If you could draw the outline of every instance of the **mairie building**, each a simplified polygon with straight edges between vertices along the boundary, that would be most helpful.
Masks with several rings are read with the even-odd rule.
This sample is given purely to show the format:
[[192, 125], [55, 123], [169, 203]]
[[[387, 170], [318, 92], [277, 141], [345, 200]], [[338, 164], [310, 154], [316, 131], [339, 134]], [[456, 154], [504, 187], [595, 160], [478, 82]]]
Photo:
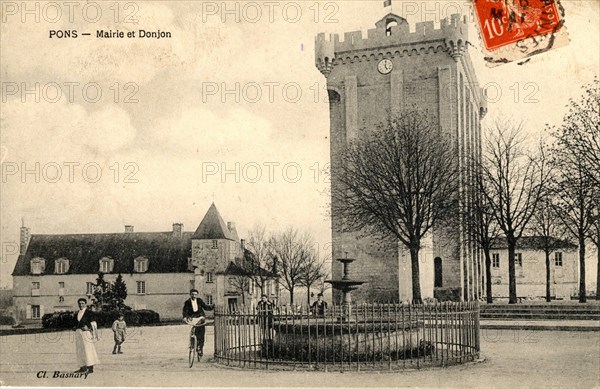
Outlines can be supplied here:
[[[336, 175], [344, 147], [361, 132], [386, 121], [388, 117], [414, 107], [426, 112], [432, 120], [451, 141], [459, 161], [460, 181], [456, 188], [463, 206], [476, 199], [467, 189], [474, 176], [474, 165], [467, 162], [480, 158], [481, 142], [481, 121], [486, 112], [486, 105], [469, 54], [468, 20], [456, 14], [447, 19], [441, 20], [437, 28], [432, 20], [411, 26], [403, 17], [390, 13], [375, 23], [375, 28], [369, 29], [365, 37], [361, 31], [347, 32], [341, 37], [337, 34], [318, 34], [315, 40], [315, 65], [327, 79], [330, 117], [330, 149], [332, 186], [339, 185]], [[481, 297], [484, 283], [484, 271], [481, 254], [464, 220], [460, 220], [457, 212], [457, 220], [449, 220], [435, 227], [420, 251], [420, 279], [422, 298], [435, 297], [441, 300], [473, 300]], [[332, 203], [332, 221], [333, 259], [348, 256], [354, 258], [350, 277], [368, 282], [355, 292], [355, 299], [377, 301], [412, 301], [412, 288], [410, 255], [400, 242], [391, 236], [382, 238], [368, 236], [363, 232], [349, 232]], [[333, 260], [333, 278], [342, 277], [342, 265]]]
[[[181, 317], [183, 303], [189, 296], [190, 288], [197, 288], [205, 302], [235, 308], [242, 304], [253, 305], [260, 297], [261, 292], [253, 282], [239, 282], [237, 278], [249, 276], [245, 262], [252, 259], [252, 253], [245, 249], [243, 240], [239, 239], [234, 223], [224, 221], [213, 202], [195, 232], [184, 231], [182, 223], [174, 223], [170, 232], [134, 232], [134, 226], [125, 226], [125, 231], [120, 233], [76, 234], [30, 234], [30, 228], [21, 227], [20, 253], [13, 272], [13, 303], [19, 319], [38, 320], [46, 313], [76, 309], [77, 299], [82, 297], [93, 298], [94, 287], [99, 272], [105, 273], [104, 279], [111, 282], [121, 273], [127, 286], [128, 294], [125, 304], [134, 309], [150, 309], [159, 313], [162, 319], [176, 319]], [[260, 270], [272, 276], [263, 292], [276, 301], [279, 292], [275, 275], [264, 268]]]

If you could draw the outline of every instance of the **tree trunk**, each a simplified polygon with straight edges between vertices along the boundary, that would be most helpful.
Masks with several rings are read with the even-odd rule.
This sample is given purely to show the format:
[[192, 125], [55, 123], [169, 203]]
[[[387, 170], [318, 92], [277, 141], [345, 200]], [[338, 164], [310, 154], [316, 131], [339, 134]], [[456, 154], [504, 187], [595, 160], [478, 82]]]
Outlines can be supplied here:
[[411, 247], [410, 250], [411, 259], [412, 279], [412, 294], [414, 304], [422, 304], [421, 292], [420, 285], [419, 258], [418, 256], [419, 252], [418, 248]]
[[509, 304], [516, 304], [517, 302], [516, 280], [515, 269], [515, 260], [516, 240], [513, 238], [507, 238], [509, 259], [508, 257], [509, 282]]
[[290, 305], [292, 305], [293, 307], [294, 301], [294, 287], [292, 287], [289, 289], [290, 299]]
[[586, 303], [587, 299], [586, 298], [585, 267], [585, 236], [583, 233], [579, 233], [579, 256], [580, 264], [579, 297], [579, 303]]
[[596, 287], [597, 285], [596, 292], [596, 300], [600, 302], [600, 227], [598, 230], [598, 242], [596, 246], [597, 252], [597, 276]]
[[550, 288], [551, 290], [550, 284], [551, 280], [550, 279], [550, 251], [547, 247], [545, 250], [545, 255], [546, 275], [546, 302], [551, 302], [551, 293]]
[[310, 285], [307, 285], [307, 299], [308, 307], [310, 307], [310, 301], [311, 303], [310, 299], [311, 295], [310, 297]]
[[597, 230], [596, 243], [596, 255], [598, 258], [598, 266], [596, 269], [596, 301], [600, 300], [600, 225], [595, 226]]
[[493, 303], [492, 289], [491, 270], [491, 259], [490, 252], [489, 248], [484, 248], [485, 262], [485, 274], [486, 274], [485, 278], [486, 278], [485, 282], [486, 292], [486, 302], [490, 304]]

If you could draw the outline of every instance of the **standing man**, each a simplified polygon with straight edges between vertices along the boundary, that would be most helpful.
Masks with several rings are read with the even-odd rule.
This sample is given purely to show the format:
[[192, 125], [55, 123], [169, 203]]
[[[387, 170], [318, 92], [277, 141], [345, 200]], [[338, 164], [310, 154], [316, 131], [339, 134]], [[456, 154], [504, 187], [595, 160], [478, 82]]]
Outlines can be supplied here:
[[323, 300], [323, 295], [324, 294], [320, 293], [317, 296], [317, 301], [314, 302], [311, 307], [312, 309], [313, 314], [317, 316], [324, 316], [327, 309], [327, 302]]
[[93, 366], [98, 363], [98, 359], [95, 347], [94, 341], [98, 340], [97, 326], [95, 316], [91, 309], [87, 309], [87, 300], [84, 298], [79, 298], [78, 303], [79, 311], [74, 314], [75, 329], [76, 333], [75, 338], [77, 360], [81, 368], [75, 372], [80, 373], [94, 373]]
[[195, 333], [197, 340], [197, 349], [199, 357], [203, 355], [203, 349], [205, 338], [205, 314], [204, 310], [214, 310], [214, 305], [206, 305], [203, 300], [198, 297], [199, 292], [195, 289], [190, 289], [190, 299], [185, 301], [182, 314], [185, 322], [190, 325], [195, 326]]
[[263, 294], [260, 301], [257, 304], [256, 308], [259, 318], [260, 331], [264, 339], [271, 339], [270, 329], [272, 325], [273, 317], [273, 303], [269, 301], [267, 295]]

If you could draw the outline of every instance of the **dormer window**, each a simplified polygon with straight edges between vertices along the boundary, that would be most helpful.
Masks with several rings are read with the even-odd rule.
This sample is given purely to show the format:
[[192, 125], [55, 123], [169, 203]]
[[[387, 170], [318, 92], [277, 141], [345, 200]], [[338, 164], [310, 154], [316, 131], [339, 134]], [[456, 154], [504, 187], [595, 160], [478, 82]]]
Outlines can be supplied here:
[[99, 271], [103, 273], [110, 273], [113, 271], [114, 265], [114, 261], [115, 260], [110, 257], [103, 257], [99, 262]]
[[148, 259], [144, 257], [139, 257], [134, 260], [134, 268], [135, 272], [139, 273], [143, 273], [147, 271], [148, 269]]
[[64, 274], [68, 272], [69, 268], [69, 260], [66, 258], [60, 258], [55, 261], [55, 273], [58, 274]]
[[31, 273], [34, 274], [42, 274], [45, 270], [45, 260], [44, 258], [36, 257], [37, 258], [33, 258], [30, 262]]

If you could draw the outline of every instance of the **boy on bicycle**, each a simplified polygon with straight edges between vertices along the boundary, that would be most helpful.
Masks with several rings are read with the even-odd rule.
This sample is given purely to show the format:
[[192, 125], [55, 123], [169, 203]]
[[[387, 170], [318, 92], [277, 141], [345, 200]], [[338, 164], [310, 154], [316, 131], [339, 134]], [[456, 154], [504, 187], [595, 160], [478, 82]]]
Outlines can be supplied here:
[[190, 325], [195, 326], [195, 333], [197, 340], [197, 347], [198, 355], [202, 357], [205, 337], [205, 326], [203, 325], [205, 321], [205, 314], [204, 310], [213, 310], [214, 306], [205, 304], [203, 300], [198, 297], [199, 292], [195, 289], [190, 289], [190, 298], [185, 301], [182, 314], [185, 322]]

